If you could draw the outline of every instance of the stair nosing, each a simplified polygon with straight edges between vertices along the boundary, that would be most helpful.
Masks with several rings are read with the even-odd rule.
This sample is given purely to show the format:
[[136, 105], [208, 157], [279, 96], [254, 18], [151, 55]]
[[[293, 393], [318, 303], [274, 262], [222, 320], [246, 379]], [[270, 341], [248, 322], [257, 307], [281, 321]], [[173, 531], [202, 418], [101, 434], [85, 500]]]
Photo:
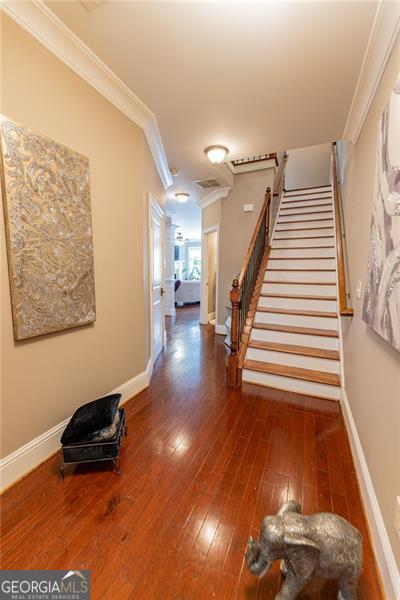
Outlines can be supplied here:
[[[292, 354], [302, 356], [306, 356], [314, 358], [322, 358], [328, 360], [333, 360], [340, 361], [340, 356], [338, 351], [312, 347], [303, 346], [292, 344], [283, 344], [275, 342], [267, 342], [260, 340], [252, 340], [251, 338], [247, 346], [255, 349]], [[328, 352], [331, 353], [331, 356], [324, 354]]]
[[[300, 249], [298, 250], [309, 249], [321, 249], [319, 248], [326, 249], [335, 249], [334, 245], [330, 246], [299, 246], [279, 247], [275, 247], [271, 246], [271, 251], [280, 250], [293, 250]], [[302, 238], [305, 239], [307, 238]]]
[[326, 229], [333, 229], [333, 226], [323, 226], [321, 227], [312, 227], [306, 228], [286, 229], [276, 229], [276, 233], [289, 232], [308, 231]]
[[[313, 208], [317, 209], [321, 207], [331, 207], [325, 210], [312, 210], [308, 212], [304, 213], [304, 211], [299, 212], [299, 214], [311, 214], [329, 212], [333, 212], [333, 204], [325, 203], [327, 204], [312, 205], [309, 207], [306, 206], [302, 207], [291, 207], [285, 208], [283, 204], [280, 209], [280, 214], [282, 214], [282, 210], [299, 210], [304, 209]], [[288, 213], [287, 217], [288, 216], [297, 214], [295, 213]]]
[[272, 268], [272, 269], [267, 267], [266, 271], [275, 271], [290, 272], [294, 271], [295, 272], [299, 271], [300, 272], [336, 272], [336, 269], [330, 269], [326, 268], [322, 269], [313, 269], [309, 268], [305, 269], [296, 269]]
[[255, 322], [253, 324], [253, 328], [274, 331], [281, 331], [287, 333], [295, 333], [307, 335], [313, 335], [321, 337], [332, 337], [337, 339], [339, 336], [338, 332], [334, 330], [327, 330], [315, 328], [307, 328], [303, 327], [279, 324], [271, 324]]
[[[328, 218], [307, 219], [303, 219], [292, 221], [280, 221], [279, 217], [276, 225], [284, 225], [290, 223], [296, 223], [294, 224], [301, 223], [311, 223], [318, 222], [333, 221], [333, 216]], [[333, 211], [328, 211], [331, 212]]]
[[303, 285], [331, 285], [336, 286], [336, 282], [311, 282], [307, 281], [307, 282], [288, 280], [290, 281], [278, 280], [263, 280], [263, 283], [284, 284], [283, 285], [289, 284], [290, 285], [298, 285], [296, 284]]
[[313, 317], [334, 319], [338, 319], [338, 313], [333, 311], [311, 311], [299, 309], [300, 310], [292, 309], [288, 309], [276, 307], [264, 307], [260, 306], [262, 307], [257, 307], [255, 312], [292, 315]]
[[[340, 387], [340, 379], [339, 375], [325, 372], [297, 367], [290, 367], [293, 371], [293, 375], [286, 372], [285, 365], [278, 365], [274, 363], [251, 360], [247, 359], [244, 363], [243, 368], [249, 370], [257, 371], [272, 375], [287, 377], [294, 379], [298, 379], [335, 387]], [[323, 380], [325, 375], [332, 376], [335, 382]], [[282, 371], [280, 372], [274, 372], [274, 368], [270, 367], [275, 367], [277, 371]]]
[[[326, 236], [324, 235], [320, 235], [322, 236], [305, 236], [297, 238], [298, 239], [323, 239], [334, 238], [334, 235], [330, 235]], [[274, 237], [273, 241], [287, 241], [297, 239], [293, 237], [285, 238], [276, 238]]]
[[314, 300], [318, 301], [322, 300], [333, 301], [337, 301], [336, 296], [329, 296], [307, 295], [285, 294], [262, 292], [260, 294], [261, 297], [267, 297], [287, 299], [295, 299]]
[[319, 260], [334, 260], [335, 256], [331, 257], [327, 256], [328, 257], [321, 256], [313, 257], [272, 257], [270, 256], [268, 260]]

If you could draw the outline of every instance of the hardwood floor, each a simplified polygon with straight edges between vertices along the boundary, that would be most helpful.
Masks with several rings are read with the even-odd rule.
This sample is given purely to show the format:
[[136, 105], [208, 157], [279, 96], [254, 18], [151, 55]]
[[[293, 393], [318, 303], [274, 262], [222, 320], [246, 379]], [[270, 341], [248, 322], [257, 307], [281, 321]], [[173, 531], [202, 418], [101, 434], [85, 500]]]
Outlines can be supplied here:
[[[249, 574], [242, 560], [248, 535], [257, 536], [262, 516], [276, 512], [287, 498], [300, 500], [305, 513], [332, 510], [349, 519], [364, 535], [364, 566], [359, 587], [359, 600], [376, 600], [382, 598], [343, 421], [337, 403], [304, 398], [247, 385], [240, 391], [226, 389], [223, 336], [214, 336], [212, 326], [198, 326], [198, 307], [178, 310], [175, 329], [170, 326], [167, 347], [156, 363], [151, 386], [125, 406], [129, 433], [122, 450], [122, 474], [119, 478], [109, 467], [92, 466], [68, 471], [63, 483], [57, 479], [58, 457], [53, 457], [2, 496], [2, 569], [90, 569], [93, 599], [272, 599], [281, 583], [277, 562], [269, 574], [260, 580]], [[333, 582], [314, 581], [299, 597], [303, 600], [336, 598], [337, 588]]]

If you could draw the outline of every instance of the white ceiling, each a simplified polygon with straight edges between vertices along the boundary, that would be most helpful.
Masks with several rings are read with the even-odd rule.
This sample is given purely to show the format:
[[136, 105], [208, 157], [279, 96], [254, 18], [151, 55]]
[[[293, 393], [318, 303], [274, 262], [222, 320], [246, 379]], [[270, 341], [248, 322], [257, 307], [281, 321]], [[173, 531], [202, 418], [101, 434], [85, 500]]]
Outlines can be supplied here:
[[229, 146], [231, 159], [336, 140], [341, 137], [351, 103], [377, 4], [373, 2], [233, 2], [150, 2], [112, 1], [89, 13], [79, 1], [45, 2], [124, 82], [156, 114], [170, 167], [178, 168], [181, 173], [167, 193], [168, 206], [176, 208], [175, 191], [189, 191], [192, 202], [206, 194], [191, 183], [193, 179], [215, 177], [216, 173], [203, 154], [204, 147], [215, 142]]

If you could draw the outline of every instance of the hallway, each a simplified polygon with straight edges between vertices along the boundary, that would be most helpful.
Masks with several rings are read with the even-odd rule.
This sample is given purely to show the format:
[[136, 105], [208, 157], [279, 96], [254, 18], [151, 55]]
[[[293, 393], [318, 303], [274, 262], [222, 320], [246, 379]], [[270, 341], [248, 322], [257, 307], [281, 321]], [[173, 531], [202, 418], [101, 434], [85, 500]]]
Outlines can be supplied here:
[[[198, 306], [179, 309], [169, 326], [167, 346], [155, 365], [151, 386], [125, 405], [129, 435], [123, 443], [121, 460], [122, 474], [119, 478], [107, 467], [87, 467], [68, 472], [62, 484], [57, 478], [59, 456], [53, 457], [2, 496], [2, 568], [90, 569], [93, 599], [192, 599], [273, 598], [280, 584], [278, 564], [261, 581], [249, 574], [242, 562], [248, 535], [257, 536], [262, 516], [276, 511], [287, 498], [300, 500], [305, 513], [332, 510], [349, 519], [364, 535], [364, 567], [359, 589], [359, 600], [379, 600], [382, 596], [368, 538], [348, 443], [338, 406], [335, 402], [310, 400], [254, 387], [244, 387], [243, 391], [227, 390], [225, 386], [225, 350], [222, 336], [215, 336], [212, 326], [199, 326]], [[336, 587], [333, 583], [313, 582], [299, 598], [304, 599], [336, 599]]]

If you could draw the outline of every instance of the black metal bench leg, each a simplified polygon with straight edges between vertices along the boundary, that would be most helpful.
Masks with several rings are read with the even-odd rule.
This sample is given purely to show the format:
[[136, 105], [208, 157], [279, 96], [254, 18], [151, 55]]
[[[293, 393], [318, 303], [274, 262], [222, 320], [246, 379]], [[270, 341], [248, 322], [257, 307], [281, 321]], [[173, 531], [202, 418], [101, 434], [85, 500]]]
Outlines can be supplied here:
[[117, 475], [121, 475], [120, 464], [120, 460], [121, 459], [117, 458], [113, 460], [114, 468], [115, 466], [115, 471]]

